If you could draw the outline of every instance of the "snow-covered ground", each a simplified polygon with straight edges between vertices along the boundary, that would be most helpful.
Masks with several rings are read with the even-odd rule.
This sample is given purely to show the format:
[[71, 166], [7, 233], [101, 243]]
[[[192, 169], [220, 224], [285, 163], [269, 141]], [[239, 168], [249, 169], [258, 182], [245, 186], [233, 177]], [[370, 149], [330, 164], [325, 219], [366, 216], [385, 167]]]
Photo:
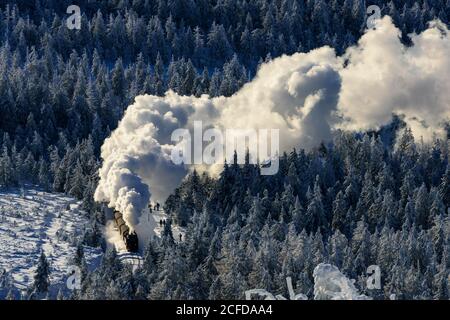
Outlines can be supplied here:
[[[160, 221], [168, 220], [169, 218], [167, 214], [162, 210], [158, 211], [153, 210], [151, 214], [156, 223], [156, 226], [154, 230], [155, 234], [159, 237], [160, 237], [164, 227], [165, 226], [160, 224]], [[180, 240], [180, 233], [182, 237], [181, 240], [184, 241], [185, 230], [177, 225], [173, 224], [172, 225], [172, 231], [174, 240], [177, 242]]]
[[[57, 288], [65, 283], [68, 275], [68, 269], [75, 254], [77, 240], [82, 234], [83, 227], [88, 221], [85, 212], [80, 209], [80, 203], [72, 198], [62, 194], [44, 192], [39, 190], [28, 188], [29, 189], [0, 190], [0, 271], [5, 270], [11, 276], [14, 286], [22, 291], [32, 284], [41, 250], [45, 251], [50, 267], [51, 292], [54, 292]], [[93, 248], [84, 246], [84, 250], [86, 261], [90, 267], [94, 267], [100, 259], [102, 253], [100, 248]]]

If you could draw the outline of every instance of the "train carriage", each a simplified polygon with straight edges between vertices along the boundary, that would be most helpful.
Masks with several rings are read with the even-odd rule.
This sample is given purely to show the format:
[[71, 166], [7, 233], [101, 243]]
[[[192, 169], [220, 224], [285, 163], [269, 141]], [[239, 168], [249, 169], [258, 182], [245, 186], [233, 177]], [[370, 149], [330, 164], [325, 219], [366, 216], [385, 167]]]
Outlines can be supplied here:
[[125, 244], [126, 248], [129, 252], [137, 252], [138, 250], [138, 239], [137, 235], [135, 231], [130, 232], [130, 228], [129, 228], [124, 220], [122, 215], [119, 211], [115, 210], [114, 211], [114, 218], [115, 224]]

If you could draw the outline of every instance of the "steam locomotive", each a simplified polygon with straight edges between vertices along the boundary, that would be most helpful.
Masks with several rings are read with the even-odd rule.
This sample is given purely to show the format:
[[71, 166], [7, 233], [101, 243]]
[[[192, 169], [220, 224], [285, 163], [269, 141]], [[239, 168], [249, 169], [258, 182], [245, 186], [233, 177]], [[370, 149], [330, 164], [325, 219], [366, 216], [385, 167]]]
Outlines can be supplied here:
[[120, 212], [116, 210], [114, 210], [114, 218], [115, 224], [125, 244], [126, 248], [129, 252], [137, 252], [138, 250], [138, 239], [137, 235], [135, 231], [130, 232], [130, 229], [125, 222]]

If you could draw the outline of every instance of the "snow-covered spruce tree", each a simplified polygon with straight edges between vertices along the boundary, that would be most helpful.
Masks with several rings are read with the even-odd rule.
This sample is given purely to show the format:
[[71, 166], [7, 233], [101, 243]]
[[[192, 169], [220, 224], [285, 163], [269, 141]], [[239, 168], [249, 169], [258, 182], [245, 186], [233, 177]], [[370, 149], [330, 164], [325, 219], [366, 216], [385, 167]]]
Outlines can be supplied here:
[[50, 267], [45, 254], [42, 250], [38, 261], [38, 263], [37, 268], [35, 272], [34, 278], [34, 282], [32, 286], [32, 294], [37, 294], [39, 295], [47, 293], [50, 284], [49, 275], [50, 271]]

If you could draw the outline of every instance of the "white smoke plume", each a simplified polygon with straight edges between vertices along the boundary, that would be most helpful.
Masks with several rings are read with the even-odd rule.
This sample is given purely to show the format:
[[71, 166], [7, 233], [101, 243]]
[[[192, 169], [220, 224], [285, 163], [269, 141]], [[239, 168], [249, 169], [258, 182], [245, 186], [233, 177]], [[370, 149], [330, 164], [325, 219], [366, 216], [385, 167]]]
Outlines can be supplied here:
[[181, 96], [169, 90], [164, 97], [146, 95], [136, 97], [135, 103], [128, 107], [118, 127], [104, 143], [102, 147], [103, 166], [100, 171], [100, 181], [95, 194], [96, 201], [103, 201], [124, 213], [124, 218], [131, 227], [135, 226], [150, 197], [162, 202], [171, 193], [190, 169], [186, 166], [173, 165], [170, 155], [175, 143], [170, 140], [172, 131], [178, 128], [192, 128], [194, 121], [202, 121], [204, 125], [217, 128], [280, 129], [280, 151], [286, 151], [296, 147], [308, 148], [330, 139], [334, 129], [362, 130], [375, 129], [390, 122], [393, 114], [401, 115], [412, 129], [415, 136], [427, 138], [442, 134], [442, 122], [450, 118], [450, 48], [447, 27], [437, 21], [421, 34], [412, 36], [414, 46], [406, 47], [399, 40], [399, 31], [388, 16], [378, 21], [377, 28], [366, 32], [356, 46], [349, 48], [344, 56], [337, 57], [333, 48], [325, 47], [306, 53], [297, 53], [291, 56], [283, 56], [261, 66], [255, 78], [232, 96], [211, 98], [206, 95], [199, 98], [191, 96]]
[[450, 120], [450, 39], [448, 35], [448, 28], [440, 22], [433, 22], [428, 29], [418, 35], [410, 35], [414, 46], [406, 47], [399, 41], [400, 32], [392, 23], [389, 16], [378, 22], [376, 30], [367, 32], [360, 40], [357, 46], [348, 49], [345, 56], [350, 63], [340, 71], [342, 82], [339, 104], [339, 111], [346, 121], [342, 124], [343, 128], [353, 130], [362, 130], [378, 128], [392, 120], [392, 114], [400, 115], [411, 128], [415, 138], [422, 138], [426, 141], [430, 141], [434, 136], [444, 136], [443, 122]]

